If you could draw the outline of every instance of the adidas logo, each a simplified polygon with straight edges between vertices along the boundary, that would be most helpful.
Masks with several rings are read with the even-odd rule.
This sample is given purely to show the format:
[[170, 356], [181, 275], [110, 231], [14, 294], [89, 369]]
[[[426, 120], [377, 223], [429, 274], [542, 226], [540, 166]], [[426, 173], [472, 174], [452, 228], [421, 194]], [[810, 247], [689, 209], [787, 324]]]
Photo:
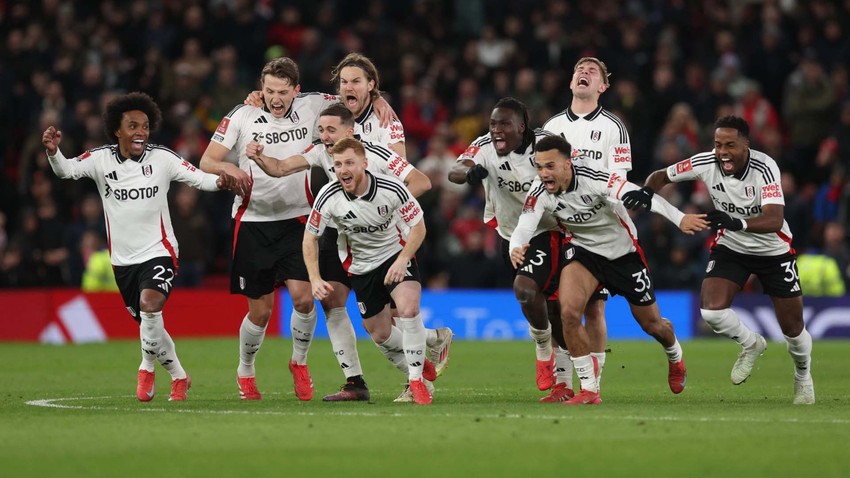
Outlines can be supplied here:
[[651, 300], [651, 296], [648, 292], [642, 297], [641, 302], [648, 302]]
[[268, 123], [268, 121], [265, 116], [260, 116], [252, 123], [257, 124], [264, 124]]
[[522, 268], [521, 271], [526, 272], [530, 273], [528, 274], [533, 274], [533, 269], [531, 264], [528, 264], [528, 265]]
[[790, 292], [800, 292], [801, 290], [799, 282], [796, 282], [794, 286], [791, 288]]
[[115, 171], [113, 171], [105, 175], [105, 178], [108, 179], [113, 180], [117, 180], [117, 172]]
[[712, 189], [718, 191], [726, 193], [725, 188], [722, 183], [715, 184], [717, 185], [712, 186]]
[[509, 162], [505, 162], [497, 169], [501, 170], [510, 171], [512, 170], [512, 168]]
[[352, 212], [354, 211], [348, 211], [348, 213], [342, 218], [345, 219], [355, 219], [358, 217]]
[[563, 202], [558, 202], [554, 212], [557, 212], [565, 208], [566, 208], [566, 204], [562, 203]]

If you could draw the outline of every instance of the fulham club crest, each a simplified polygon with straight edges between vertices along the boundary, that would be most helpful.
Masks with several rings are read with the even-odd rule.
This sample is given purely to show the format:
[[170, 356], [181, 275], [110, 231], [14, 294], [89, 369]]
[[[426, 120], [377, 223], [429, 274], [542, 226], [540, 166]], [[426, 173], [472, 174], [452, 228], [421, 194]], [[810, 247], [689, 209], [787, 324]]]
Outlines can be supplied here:
[[572, 260], [572, 257], [573, 259], [575, 252], [575, 250], [572, 246], [565, 251], [565, 258], [568, 260]]
[[745, 190], [745, 194], [748, 199], [754, 198], [755, 194], [755, 187], [753, 186], [746, 186]]
[[715, 265], [715, 261], [714, 260], [710, 260], [707, 265], [706, 272], [706, 273], [711, 272]]
[[590, 136], [591, 141], [595, 143], [599, 141], [601, 137], [601, 131], [597, 130], [592, 130]]
[[293, 111], [290, 116], [292, 123], [298, 123], [299, 121], [299, 117], [296, 111]]
[[143, 165], [142, 168], [143, 175], [146, 177], [150, 177], [152, 174], [152, 165]]
[[581, 195], [581, 199], [582, 201], [585, 205], [589, 205], [593, 202], [591, 197], [588, 195]]
[[388, 214], [389, 210], [387, 205], [382, 205], [377, 207], [378, 214], [382, 217], [384, 217]]
[[363, 127], [364, 134], [368, 135], [369, 134], [371, 133], [372, 128], [372, 124], [370, 123], [366, 123]]

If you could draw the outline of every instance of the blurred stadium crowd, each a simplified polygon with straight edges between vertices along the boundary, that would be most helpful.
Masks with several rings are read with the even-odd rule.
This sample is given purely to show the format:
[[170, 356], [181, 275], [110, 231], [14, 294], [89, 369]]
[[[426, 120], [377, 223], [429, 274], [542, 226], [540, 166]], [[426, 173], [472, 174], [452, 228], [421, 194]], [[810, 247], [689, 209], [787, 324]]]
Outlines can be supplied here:
[[[771, 155], [782, 167], [787, 216], [797, 251], [818, 260], [800, 266], [807, 295], [844, 293], [850, 265], [848, 164], [850, 160], [850, 98], [848, 92], [850, 1], [592, 0], [366, 0], [359, 2], [336, 0], [138, 0], [132, 1], [0, 0], [0, 287], [78, 286], [88, 259], [104, 248], [105, 232], [100, 200], [90, 181], [58, 181], [51, 172], [39, 138], [48, 124], [63, 130], [62, 150], [69, 155], [106, 143], [100, 115], [104, 105], [116, 92], [143, 91], [154, 97], [164, 112], [164, 126], [151, 138], [197, 164], [219, 119], [258, 85], [258, 74], [266, 60], [286, 54], [300, 65], [302, 91], [330, 92], [330, 69], [350, 50], [372, 57], [380, 72], [380, 87], [404, 123], [409, 160], [431, 177], [433, 189], [420, 199], [427, 214], [428, 238], [418, 256], [427, 287], [510, 287], [511, 275], [499, 257], [498, 236], [482, 224], [482, 190], [448, 183], [447, 172], [460, 152], [487, 128], [491, 107], [500, 97], [513, 96], [528, 104], [534, 128], [570, 103], [569, 81], [575, 61], [582, 56], [599, 56], [611, 71], [611, 87], [600, 102], [626, 122], [630, 134], [635, 166], [629, 178], [638, 184], [652, 171], [712, 147], [714, 118], [734, 112], [750, 121], [752, 146]], [[181, 248], [180, 284], [188, 286], [227, 284], [230, 193], [203, 193], [181, 186], [172, 188], [173, 223]], [[635, 219], [658, 289], [696, 289], [702, 277], [709, 234], [688, 238], [658, 216], [643, 213]], [[705, 190], [691, 182], [664, 192], [682, 210], [705, 210], [711, 206]]]

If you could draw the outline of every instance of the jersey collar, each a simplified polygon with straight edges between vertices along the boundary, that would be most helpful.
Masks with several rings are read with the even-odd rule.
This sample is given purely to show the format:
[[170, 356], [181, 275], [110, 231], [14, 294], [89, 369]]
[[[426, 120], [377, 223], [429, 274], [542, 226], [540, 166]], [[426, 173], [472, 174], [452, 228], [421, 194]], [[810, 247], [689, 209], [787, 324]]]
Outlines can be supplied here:
[[365, 172], [369, 184], [366, 192], [363, 196], [359, 197], [355, 195], [349, 193], [343, 190], [344, 195], [349, 201], [353, 201], [357, 199], [362, 199], [369, 202], [373, 201], [377, 194], [377, 185], [376, 180], [373, 174], [367, 170]]
[[362, 126], [368, 119], [372, 113], [373, 111], [373, 103], [370, 101], [369, 105], [367, 107], [363, 112], [357, 119], [356, 117], [356, 122]]
[[571, 107], [568, 107], [565, 111], [567, 118], [572, 122], [576, 121], [580, 119], [584, 119], [588, 121], [592, 121], [601, 114], [602, 109], [601, 105], [597, 105], [597, 107], [589, 113], [582, 118], [578, 115], [572, 111]]
[[723, 171], [722, 165], [715, 152], [715, 162], [717, 167], [720, 171], [722, 177], [730, 177], [734, 178], [738, 180], [744, 180], [747, 176], [751, 168], [751, 150], [748, 149], [747, 156], [747, 160], [741, 172], [730, 176], [727, 176]]
[[141, 155], [137, 157], [132, 157], [126, 158], [121, 155], [120, 150], [117, 144], [111, 146], [112, 152], [116, 159], [119, 164], [122, 164], [126, 161], [133, 161], [139, 163], [144, 159], [149, 149], [149, 145], [145, 145], [145, 149]]
[[574, 164], [571, 164], [572, 177], [570, 183], [564, 193], [568, 193], [573, 191], [576, 190], [577, 186], [577, 178], [576, 169]]

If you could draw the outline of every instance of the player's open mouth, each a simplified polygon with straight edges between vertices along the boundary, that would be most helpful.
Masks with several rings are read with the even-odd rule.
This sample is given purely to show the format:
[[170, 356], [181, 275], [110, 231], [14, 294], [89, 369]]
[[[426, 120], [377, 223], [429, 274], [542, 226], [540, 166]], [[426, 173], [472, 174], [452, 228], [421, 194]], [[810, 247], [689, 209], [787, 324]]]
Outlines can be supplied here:
[[582, 86], [590, 86], [590, 82], [589, 79], [585, 77], [582, 77], [578, 79], [577, 85]]
[[347, 177], [341, 177], [340, 180], [346, 186], [351, 184], [353, 180], [353, 178], [349, 176]]
[[144, 147], [145, 143], [145, 139], [134, 139], [132, 142], [132, 149], [135, 151], [141, 151]]
[[507, 147], [507, 143], [506, 140], [500, 137], [495, 137], [493, 140], [494, 147], [498, 150], [503, 150]]
[[545, 188], [550, 191], [554, 190], [557, 187], [556, 182], [554, 179], [542, 179]]
[[356, 106], [358, 103], [358, 99], [353, 95], [348, 95], [344, 98], [346, 99], [346, 103], [349, 108]]
[[731, 158], [727, 158], [721, 157], [720, 159], [721, 167], [725, 173], [729, 173], [733, 172], [734, 168], [734, 164]]
[[280, 104], [278, 105], [276, 104], [272, 104], [270, 108], [271, 112], [276, 116], [280, 116], [284, 114], [285, 110], [284, 105]]

